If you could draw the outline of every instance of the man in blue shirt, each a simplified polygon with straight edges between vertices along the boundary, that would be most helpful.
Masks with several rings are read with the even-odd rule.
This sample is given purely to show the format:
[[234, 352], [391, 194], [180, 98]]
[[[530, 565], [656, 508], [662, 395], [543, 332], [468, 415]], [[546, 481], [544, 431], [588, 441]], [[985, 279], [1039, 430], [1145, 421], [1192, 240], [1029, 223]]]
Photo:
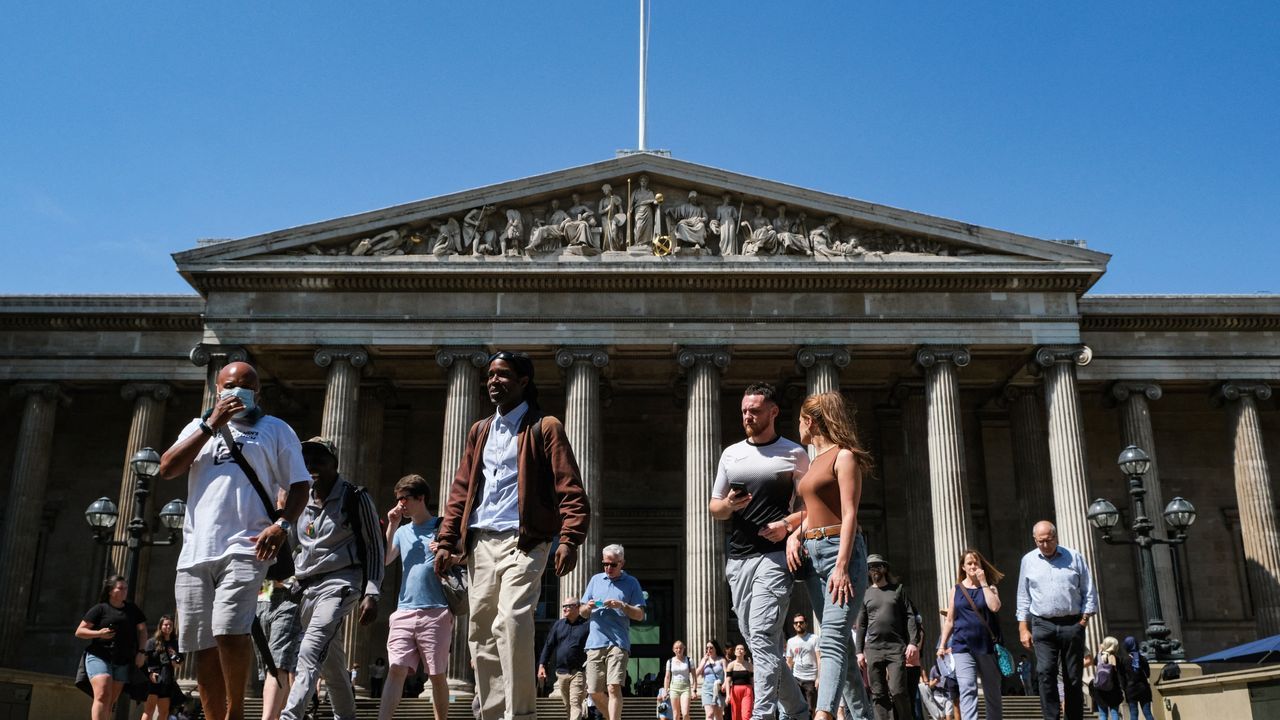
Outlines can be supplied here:
[[587, 652], [586, 680], [587, 687], [597, 708], [607, 707], [606, 720], [621, 720], [622, 708], [622, 686], [625, 681], [630, 648], [629, 625], [632, 620], [640, 621], [644, 618], [645, 598], [637, 579], [622, 571], [625, 562], [624, 547], [612, 543], [602, 550], [604, 571], [592, 577], [583, 595], [580, 612], [590, 620], [590, 630], [586, 646]]
[[1092, 615], [1097, 612], [1098, 598], [1089, 568], [1080, 554], [1058, 544], [1056, 527], [1050, 521], [1040, 521], [1033, 527], [1033, 537], [1037, 547], [1022, 558], [1017, 589], [1017, 615], [1021, 644], [1028, 649], [1034, 649], [1042, 711], [1046, 720], [1059, 720], [1060, 714], [1057, 674], [1061, 665], [1065, 697], [1061, 699], [1068, 720], [1082, 720], [1084, 709], [1082, 690], [1083, 657], [1085, 648], [1085, 629]]
[[[450, 693], [447, 684], [448, 656], [454, 624], [442, 586], [435, 572], [434, 544], [439, 522], [431, 513], [425, 502], [431, 488], [421, 475], [411, 474], [398, 481], [394, 490], [396, 503], [387, 514], [385, 565], [389, 565], [399, 558], [402, 564], [402, 578], [396, 609], [389, 618], [387, 649], [390, 665], [386, 687], [380, 701], [378, 720], [391, 720], [402, 696], [406, 676], [417, 672], [420, 662], [431, 683], [434, 720], [446, 720]], [[409, 523], [401, 524], [407, 516]]]
[[562, 602], [562, 616], [550, 629], [540, 656], [537, 674], [539, 682], [545, 682], [549, 662], [556, 675], [556, 686], [566, 707], [569, 720], [581, 720], [585, 695], [585, 682], [586, 644], [590, 629], [588, 620], [580, 615], [580, 603], [577, 597], [569, 596]]

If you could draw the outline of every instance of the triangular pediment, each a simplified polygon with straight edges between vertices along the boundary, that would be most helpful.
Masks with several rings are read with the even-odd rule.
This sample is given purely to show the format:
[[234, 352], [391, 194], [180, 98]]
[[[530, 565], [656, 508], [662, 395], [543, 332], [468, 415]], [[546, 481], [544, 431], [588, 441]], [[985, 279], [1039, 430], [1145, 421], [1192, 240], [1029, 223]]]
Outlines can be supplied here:
[[484, 262], [487, 267], [561, 259], [603, 258], [615, 272], [623, 261], [653, 262], [655, 255], [675, 264], [686, 258], [763, 263], [767, 262], [907, 266], [978, 262], [985, 265], [1047, 265], [1100, 277], [1110, 256], [1075, 245], [1029, 237], [748, 176], [654, 154], [642, 153], [247, 238], [210, 243], [173, 255], [185, 276], [254, 265], [264, 270], [285, 263], [342, 272], [343, 267], [367, 271], [394, 265], [397, 272], [428, 272], [439, 263]]

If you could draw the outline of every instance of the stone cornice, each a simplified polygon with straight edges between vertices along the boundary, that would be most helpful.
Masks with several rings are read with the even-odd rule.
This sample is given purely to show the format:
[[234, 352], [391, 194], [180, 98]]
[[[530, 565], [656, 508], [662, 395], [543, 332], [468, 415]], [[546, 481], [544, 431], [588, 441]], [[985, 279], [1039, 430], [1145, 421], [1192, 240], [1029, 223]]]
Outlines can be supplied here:
[[79, 314], [82, 310], [68, 309], [59, 314], [6, 314], [0, 309], [0, 331], [146, 331], [150, 332], [199, 331], [203, 328], [203, 320], [199, 312], [188, 315], [141, 315], [130, 313], [117, 315], [97, 314]]
[[1203, 331], [1280, 331], [1280, 314], [1274, 315], [1099, 315], [1085, 314], [1080, 319], [1081, 331], [1120, 332], [1184, 331], [1188, 332]]
[[1086, 295], [1079, 300], [1081, 331], [1110, 332], [1164, 332], [1227, 331], [1250, 332], [1280, 330], [1280, 295]]

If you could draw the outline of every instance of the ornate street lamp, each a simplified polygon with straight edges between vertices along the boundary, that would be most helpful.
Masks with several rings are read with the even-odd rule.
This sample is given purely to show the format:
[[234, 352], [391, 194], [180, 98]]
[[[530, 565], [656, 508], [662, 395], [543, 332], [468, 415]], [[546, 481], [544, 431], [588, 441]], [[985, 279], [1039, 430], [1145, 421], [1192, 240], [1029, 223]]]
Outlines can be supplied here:
[[183, 526], [186, 508], [185, 502], [180, 499], [171, 500], [159, 512], [160, 524], [169, 532], [165, 539], [146, 537], [148, 528], [145, 516], [145, 506], [150, 493], [149, 484], [159, 474], [160, 454], [150, 447], [139, 450], [129, 462], [135, 478], [134, 499], [132, 516], [127, 525], [127, 539], [117, 540], [111, 537], [112, 532], [119, 520], [118, 507], [109, 498], [103, 497], [93, 502], [85, 511], [85, 518], [98, 542], [106, 546], [127, 546], [125, 575], [129, 590], [129, 599], [132, 600], [137, 579], [140, 553], [143, 547], [172, 545], [176, 543]]
[[1186, 541], [1186, 530], [1195, 522], [1196, 510], [1190, 502], [1178, 496], [1167, 504], [1162, 515], [1173, 535], [1167, 538], [1153, 537], [1155, 525], [1147, 515], [1144, 503], [1146, 493], [1143, 477], [1150, 470], [1151, 458], [1140, 448], [1129, 444], [1120, 454], [1117, 464], [1128, 479], [1133, 512], [1129, 537], [1119, 539], [1112, 537], [1112, 531], [1119, 524], [1120, 514], [1115, 505], [1105, 499], [1098, 498], [1088, 507], [1087, 518], [1101, 532], [1103, 540], [1109, 544], [1137, 545], [1139, 549], [1141, 572], [1140, 590], [1147, 618], [1146, 636], [1142, 651], [1158, 661], [1180, 660], [1186, 657], [1180, 641], [1170, 637], [1171, 631], [1163, 620], [1152, 551], [1152, 545], [1179, 545]]

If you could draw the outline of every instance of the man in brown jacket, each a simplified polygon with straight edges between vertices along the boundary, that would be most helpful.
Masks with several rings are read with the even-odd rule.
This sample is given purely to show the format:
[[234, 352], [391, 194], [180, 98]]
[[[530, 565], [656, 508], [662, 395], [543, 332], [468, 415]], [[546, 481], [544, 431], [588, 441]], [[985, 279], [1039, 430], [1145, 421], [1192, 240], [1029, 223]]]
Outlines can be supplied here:
[[435, 568], [441, 574], [464, 559], [470, 576], [468, 637], [473, 657], [481, 720], [536, 720], [534, 613], [541, 578], [554, 538], [560, 539], [554, 559], [557, 576], [564, 576], [576, 566], [578, 548], [585, 537], [589, 521], [589, 509], [576, 460], [561, 421], [543, 414], [538, 406], [533, 364], [524, 354], [500, 352], [489, 358], [486, 387], [497, 413], [474, 424], [469, 432], [463, 457], [452, 483], [438, 532]]

